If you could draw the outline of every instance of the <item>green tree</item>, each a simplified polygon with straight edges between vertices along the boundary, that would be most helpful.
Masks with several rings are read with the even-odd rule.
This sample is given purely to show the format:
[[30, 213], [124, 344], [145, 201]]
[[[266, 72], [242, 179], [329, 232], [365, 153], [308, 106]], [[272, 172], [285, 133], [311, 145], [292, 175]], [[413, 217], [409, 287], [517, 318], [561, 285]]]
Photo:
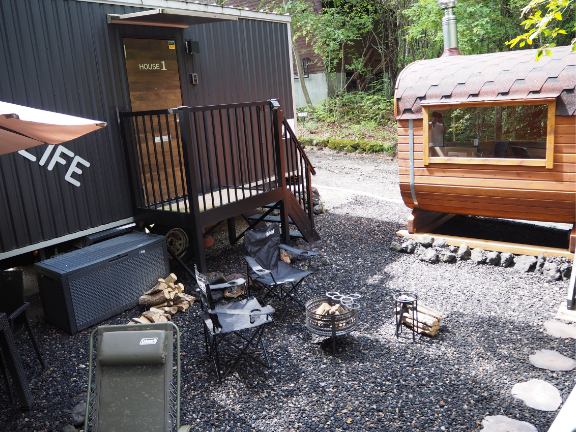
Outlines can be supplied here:
[[521, 16], [528, 15], [528, 18], [522, 22], [526, 31], [525, 33], [514, 38], [506, 43], [513, 47], [517, 44], [522, 48], [526, 45], [533, 45], [536, 40], [540, 43], [537, 53], [537, 61], [545, 54], [552, 57], [552, 51], [548, 48], [556, 46], [556, 41], [566, 39], [563, 35], [569, 35], [572, 52], [576, 52], [576, 21], [574, 7], [574, 0], [532, 0], [522, 9]]

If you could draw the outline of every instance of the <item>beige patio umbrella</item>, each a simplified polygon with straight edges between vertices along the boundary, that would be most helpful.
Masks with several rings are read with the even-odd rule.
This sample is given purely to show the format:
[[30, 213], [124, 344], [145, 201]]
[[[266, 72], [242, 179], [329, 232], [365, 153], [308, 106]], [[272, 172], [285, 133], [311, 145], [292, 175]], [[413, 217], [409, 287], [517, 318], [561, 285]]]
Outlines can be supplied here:
[[0, 101], [0, 156], [6, 154], [45, 144], [59, 144], [79, 137], [106, 126], [105, 122], [56, 113], [8, 103]]

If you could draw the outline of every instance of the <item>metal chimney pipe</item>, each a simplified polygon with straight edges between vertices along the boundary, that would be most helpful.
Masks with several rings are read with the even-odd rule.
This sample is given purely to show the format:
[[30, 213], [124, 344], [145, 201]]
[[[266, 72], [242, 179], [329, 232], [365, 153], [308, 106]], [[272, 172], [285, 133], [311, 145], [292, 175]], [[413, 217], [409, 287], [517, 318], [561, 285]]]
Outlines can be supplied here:
[[448, 56], [459, 55], [461, 54], [458, 47], [458, 37], [456, 17], [453, 12], [453, 8], [455, 7], [458, 0], [437, 0], [437, 2], [444, 11], [445, 15], [442, 20], [444, 43], [444, 51], [441, 57]]

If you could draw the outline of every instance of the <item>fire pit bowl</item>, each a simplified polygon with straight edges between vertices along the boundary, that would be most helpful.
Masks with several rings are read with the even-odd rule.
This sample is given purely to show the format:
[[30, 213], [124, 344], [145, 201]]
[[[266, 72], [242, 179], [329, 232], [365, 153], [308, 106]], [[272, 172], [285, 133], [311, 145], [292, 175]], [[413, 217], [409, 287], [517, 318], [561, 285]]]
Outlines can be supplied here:
[[[311, 333], [321, 336], [332, 337], [333, 341], [333, 352], [335, 352], [335, 337], [348, 334], [355, 330], [358, 324], [358, 308], [349, 308], [338, 301], [326, 296], [322, 296], [311, 299], [305, 304], [306, 310], [306, 326]], [[331, 306], [340, 305], [340, 311], [345, 311], [338, 314], [329, 314], [323, 315], [315, 313], [324, 302]]]

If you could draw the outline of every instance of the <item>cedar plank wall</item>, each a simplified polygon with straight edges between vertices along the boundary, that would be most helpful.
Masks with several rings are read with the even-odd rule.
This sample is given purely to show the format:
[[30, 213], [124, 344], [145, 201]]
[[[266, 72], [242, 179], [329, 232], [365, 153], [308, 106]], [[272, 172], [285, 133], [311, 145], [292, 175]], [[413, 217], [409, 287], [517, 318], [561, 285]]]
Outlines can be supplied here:
[[[417, 202], [423, 210], [468, 215], [567, 223], [576, 223], [576, 116], [556, 116], [554, 155], [554, 165], [553, 169], [512, 165], [475, 165], [439, 164], [430, 163], [426, 168], [423, 163], [423, 142], [422, 119], [413, 120], [414, 138], [415, 189]], [[408, 207], [414, 208], [410, 187], [409, 120], [398, 120], [398, 152], [401, 196]]]

